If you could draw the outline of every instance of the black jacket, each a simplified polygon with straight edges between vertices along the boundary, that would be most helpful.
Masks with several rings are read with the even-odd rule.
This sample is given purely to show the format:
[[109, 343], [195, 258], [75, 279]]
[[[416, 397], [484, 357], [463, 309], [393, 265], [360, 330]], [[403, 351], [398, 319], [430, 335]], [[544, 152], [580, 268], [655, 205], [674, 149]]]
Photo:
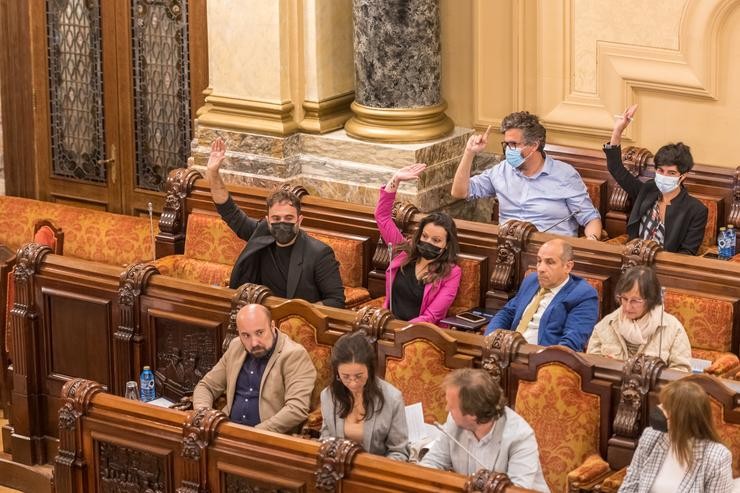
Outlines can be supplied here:
[[[708, 210], [699, 200], [691, 196], [681, 184], [681, 190], [677, 196], [666, 209], [665, 218], [665, 235], [663, 247], [665, 251], [695, 255], [702, 243], [708, 216]], [[621, 149], [618, 145], [610, 148], [604, 147], [609, 172], [630, 198], [633, 204], [627, 223], [627, 232], [630, 240], [638, 237], [641, 219], [659, 198], [660, 193], [653, 179], [643, 182], [633, 175], [624, 167], [621, 157]]]
[[[311, 302], [321, 302], [325, 305], [340, 308], [345, 306], [344, 290], [339, 271], [339, 265], [331, 248], [324, 243], [309, 236], [301, 230], [292, 249], [287, 281], [286, 292], [288, 298], [299, 298]], [[227, 224], [241, 239], [247, 241], [247, 245], [238, 257], [231, 274], [229, 288], [236, 288], [245, 283], [261, 283], [259, 265], [260, 257], [257, 253], [270, 245], [275, 241], [265, 220], [257, 221], [248, 217], [230, 197], [224, 204], [216, 204], [216, 209]]]

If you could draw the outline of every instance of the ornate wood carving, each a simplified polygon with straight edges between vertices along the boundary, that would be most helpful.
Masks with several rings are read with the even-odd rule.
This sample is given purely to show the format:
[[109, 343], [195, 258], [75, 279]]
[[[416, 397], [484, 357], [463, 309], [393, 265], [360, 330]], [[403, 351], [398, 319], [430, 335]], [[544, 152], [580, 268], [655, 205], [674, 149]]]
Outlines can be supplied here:
[[96, 441], [99, 460], [98, 464], [100, 493], [115, 493], [127, 491], [138, 491], [156, 493], [163, 493], [170, 490], [167, 484], [167, 476], [164, 457], [135, 449], [107, 442]]
[[73, 379], [64, 384], [61, 395], [65, 402], [59, 410], [59, 447], [54, 461], [56, 484], [60, 491], [74, 491], [74, 476], [83, 473], [86, 467], [83, 454], [83, 442], [78, 423], [80, 418], [86, 414], [93, 397], [104, 389], [103, 385], [89, 380], [81, 379]]
[[537, 229], [530, 223], [516, 220], [512, 220], [499, 227], [497, 254], [496, 260], [490, 280], [490, 287], [495, 290], [510, 291], [514, 288], [516, 279], [515, 278], [520, 269], [521, 252], [525, 249], [528, 238]]
[[526, 342], [521, 334], [515, 331], [499, 329], [495, 331], [490, 335], [485, 338], [482, 352], [481, 367], [494, 377], [499, 384], [503, 384], [504, 373], [515, 357], [519, 347]]
[[114, 375], [119, 376], [113, 383], [113, 392], [119, 395], [123, 395], [126, 382], [137, 378], [137, 370], [134, 359], [135, 350], [134, 345], [140, 345], [143, 339], [139, 314], [139, 297], [143, 288], [153, 274], [159, 274], [158, 270], [152, 265], [144, 263], [131, 264], [120, 276], [118, 295], [120, 314], [119, 324], [114, 334], [114, 349], [113, 353]]
[[638, 438], [641, 430], [640, 417], [646, 395], [655, 385], [659, 375], [666, 365], [661, 358], [639, 354], [625, 361], [621, 391], [621, 395], [614, 421], [614, 435], [630, 438]]
[[189, 412], [186, 422], [183, 428], [183, 437], [181, 454], [186, 460], [183, 467], [183, 479], [181, 486], [177, 489], [177, 493], [198, 493], [207, 491], [207, 461], [204, 451], [215, 437], [219, 425], [228, 419], [223, 412], [212, 409], [205, 408]]
[[289, 183], [284, 183], [280, 186], [280, 190], [286, 191], [295, 195], [300, 199], [310, 194], [307, 189], [301, 185], [292, 185]]
[[337, 484], [350, 469], [353, 458], [361, 449], [360, 445], [350, 440], [335, 438], [329, 438], [322, 441], [317, 460], [317, 469], [315, 473], [316, 483], [316, 488], [321, 491], [336, 491]]
[[644, 240], [636, 238], [624, 245], [622, 252], [622, 260], [621, 271], [623, 272], [636, 265], [647, 265], [649, 266], [654, 264], [656, 254], [663, 250], [661, 245], [652, 240]]
[[514, 485], [505, 473], [501, 473], [490, 471], [486, 469], [481, 469], [474, 474], [470, 476], [464, 487], [464, 492], [469, 493], [503, 493], [508, 486]]
[[162, 213], [160, 217], [159, 224], [160, 232], [167, 233], [171, 235], [184, 234], [186, 225], [185, 216], [185, 199], [190, 193], [194, 182], [203, 176], [197, 170], [190, 168], [179, 168], [170, 172], [167, 180], [165, 201]]
[[183, 397], [191, 395], [195, 386], [210, 369], [215, 365], [219, 358], [219, 343], [217, 334], [211, 330], [187, 324], [179, 323], [166, 319], [157, 319], [156, 342], [156, 368], [155, 373], [157, 378], [158, 394], [164, 396], [173, 401], [178, 401]]
[[250, 283], [246, 283], [239, 287], [232, 299], [229, 322], [222, 345], [222, 351], [226, 352], [229, 344], [237, 335], [236, 316], [239, 310], [244, 306], [248, 304], [263, 304], [266, 298], [273, 295], [270, 289], [262, 285]]
[[[648, 161], [653, 155], [649, 150], [632, 146], [622, 150], [622, 159], [623, 163], [629, 172], [634, 176], [639, 176], [646, 167]], [[609, 210], [616, 211], [625, 212], [629, 211], [631, 204], [626, 192], [616, 183], [609, 198], [608, 204]]]
[[226, 493], [293, 493], [293, 490], [277, 488], [271, 488], [257, 485], [250, 481], [249, 479], [231, 474], [224, 474], [225, 490]]
[[[394, 221], [403, 234], [406, 234], [409, 226], [415, 214], [419, 213], [419, 209], [414, 205], [410, 203], [394, 202], [392, 210], [392, 216]], [[381, 238], [379, 238], [372, 259], [372, 267], [374, 271], [383, 272], [387, 269], [390, 261], [390, 257], [387, 243]]]
[[387, 323], [395, 318], [391, 312], [385, 309], [381, 308], [364, 307], [358, 310], [352, 325], [352, 331], [364, 330], [367, 334], [368, 338], [373, 344], [381, 337]]
[[737, 229], [740, 224], [740, 165], [736, 169], [733, 186], [732, 202], [730, 206], [730, 212], [728, 216], [728, 224], [733, 224]]

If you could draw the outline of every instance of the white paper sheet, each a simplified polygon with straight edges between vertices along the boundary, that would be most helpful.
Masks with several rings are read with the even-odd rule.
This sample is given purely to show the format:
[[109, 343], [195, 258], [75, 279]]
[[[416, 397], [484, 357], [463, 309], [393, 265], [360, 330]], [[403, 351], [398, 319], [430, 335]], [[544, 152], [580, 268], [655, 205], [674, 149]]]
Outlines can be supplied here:
[[695, 358], [691, 358], [691, 365], [693, 373], [703, 373], [706, 368], [710, 366], [712, 362], [709, 360]]
[[408, 430], [409, 442], [418, 442], [427, 439], [436, 439], [440, 432], [433, 426], [424, 422], [424, 416], [422, 404], [419, 402], [405, 407], [405, 412]]

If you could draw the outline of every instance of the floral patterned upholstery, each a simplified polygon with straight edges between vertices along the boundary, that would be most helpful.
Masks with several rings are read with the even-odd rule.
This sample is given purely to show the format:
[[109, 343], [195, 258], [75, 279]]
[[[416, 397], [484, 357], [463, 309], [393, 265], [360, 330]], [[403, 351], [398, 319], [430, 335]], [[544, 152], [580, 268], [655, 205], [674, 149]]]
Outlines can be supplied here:
[[421, 402], [424, 410], [425, 421], [429, 423], [436, 421], [444, 423], [447, 416], [445, 396], [441, 389], [441, 385], [444, 377], [453, 370], [445, 365], [445, 353], [424, 339], [415, 339], [403, 345], [402, 359], [387, 356], [385, 374], [383, 378], [402, 392], [406, 405]]
[[153, 258], [151, 232], [148, 218], [128, 216], [66, 205], [21, 198], [3, 196], [0, 200], [0, 241], [10, 248], [16, 248], [34, 239], [34, 225], [41, 219], [46, 219], [64, 231], [64, 255], [116, 265], [126, 265], [136, 262]]
[[693, 349], [699, 349], [720, 352], [731, 352], [733, 317], [733, 306], [730, 301], [699, 295], [694, 293], [667, 287], [665, 297], [665, 310], [678, 318], [685, 328]]
[[722, 404], [710, 395], [710, 406], [712, 410], [713, 419], [719, 435], [724, 443], [731, 451], [733, 460], [732, 466], [733, 470], [733, 477], [740, 477], [740, 424], [730, 423], [726, 422], [723, 411]]
[[541, 462], [546, 480], [552, 492], [565, 492], [567, 474], [581, 465], [588, 456], [599, 452], [600, 415], [600, 396], [582, 391], [581, 375], [560, 363], [548, 363], [539, 367], [536, 381], [520, 381], [516, 397], [515, 409], [533, 428], [538, 442]]
[[702, 243], [702, 247], [709, 247], [716, 246], [718, 227], [718, 211], [716, 198], [715, 200], [710, 197], [705, 197], [697, 196], [695, 197], [708, 208], [708, 216], [703, 239]]
[[246, 247], [246, 242], [238, 237], [218, 215], [193, 212], [188, 215], [187, 226], [187, 231], [184, 248], [184, 255], [189, 258], [208, 262], [233, 266], [242, 250]]
[[327, 387], [331, 379], [331, 366], [330, 362], [331, 346], [319, 344], [317, 340], [316, 329], [306, 320], [302, 317], [296, 315], [292, 315], [275, 322], [280, 330], [286, 334], [294, 341], [302, 345], [308, 352], [317, 371], [317, 378], [311, 400], [311, 409], [315, 409], [319, 407], [320, 401], [320, 394], [323, 389]]
[[185, 255], [172, 255], [155, 260], [152, 264], [158, 269], [161, 274], [177, 278], [215, 286], [228, 287], [232, 266], [228, 265], [190, 258]]
[[461, 269], [461, 280], [457, 295], [448, 311], [448, 315], [454, 315], [480, 306], [481, 278], [481, 272], [480, 261], [467, 258], [458, 258], [458, 265]]
[[371, 300], [369, 291], [363, 287], [354, 287], [344, 286], [345, 303], [345, 307], [349, 309], [354, 308], [359, 306], [366, 302]]

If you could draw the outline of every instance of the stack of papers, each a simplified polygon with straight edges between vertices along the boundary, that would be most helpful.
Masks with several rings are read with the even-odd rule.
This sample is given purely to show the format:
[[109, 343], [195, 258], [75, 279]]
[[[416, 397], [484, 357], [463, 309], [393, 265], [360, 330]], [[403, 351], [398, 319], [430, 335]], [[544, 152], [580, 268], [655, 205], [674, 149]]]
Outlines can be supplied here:
[[424, 416], [421, 402], [405, 406], [405, 411], [408, 430], [408, 437], [410, 442], [413, 443], [423, 441], [434, 440], [440, 435], [440, 431], [434, 426], [424, 422]]
[[709, 360], [695, 358], [691, 358], [691, 367], [693, 373], [703, 373], [706, 368], [710, 366], [712, 362]]

